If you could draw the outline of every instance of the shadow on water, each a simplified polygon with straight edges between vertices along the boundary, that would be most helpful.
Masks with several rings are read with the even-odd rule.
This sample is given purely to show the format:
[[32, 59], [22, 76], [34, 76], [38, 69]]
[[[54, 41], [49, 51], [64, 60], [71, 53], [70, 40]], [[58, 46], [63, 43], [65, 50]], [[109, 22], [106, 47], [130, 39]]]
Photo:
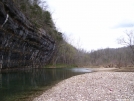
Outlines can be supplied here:
[[57, 68], [55, 69], [45, 68], [43, 69], [32, 69], [20, 71], [9, 72], [1, 73], [0, 76], [0, 101], [20, 101], [28, 99], [28, 98], [30, 95], [34, 95], [39, 94], [36, 92], [43, 91], [51, 87], [51, 86], [64, 79], [66, 79], [72, 76], [82, 74], [87, 72], [91, 72], [91, 70], [90, 69], [82, 68], [69, 68], [71, 69], [65, 68]]

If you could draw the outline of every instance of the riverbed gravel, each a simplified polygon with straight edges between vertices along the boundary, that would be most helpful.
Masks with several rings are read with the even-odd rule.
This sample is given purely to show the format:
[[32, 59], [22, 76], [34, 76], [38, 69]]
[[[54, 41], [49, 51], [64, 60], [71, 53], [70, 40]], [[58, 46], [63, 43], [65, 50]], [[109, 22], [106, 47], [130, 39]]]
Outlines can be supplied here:
[[35, 98], [33, 101], [134, 101], [134, 72], [96, 72], [92, 73], [89, 73], [76, 76], [70, 78], [62, 81], [50, 89], [46, 91], [40, 96]]

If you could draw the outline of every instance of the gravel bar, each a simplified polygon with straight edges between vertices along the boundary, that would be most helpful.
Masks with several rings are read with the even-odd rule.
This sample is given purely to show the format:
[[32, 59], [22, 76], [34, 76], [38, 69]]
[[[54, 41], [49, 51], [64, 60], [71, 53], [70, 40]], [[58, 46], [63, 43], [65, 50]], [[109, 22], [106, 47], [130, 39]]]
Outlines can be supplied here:
[[134, 72], [96, 72], [92, 73], [89, 73], [76, 76], [70, 78], [62, 81], [50, 89], [45, 92], [40, 96], [35, 98], [33, 101], [134, 101]]

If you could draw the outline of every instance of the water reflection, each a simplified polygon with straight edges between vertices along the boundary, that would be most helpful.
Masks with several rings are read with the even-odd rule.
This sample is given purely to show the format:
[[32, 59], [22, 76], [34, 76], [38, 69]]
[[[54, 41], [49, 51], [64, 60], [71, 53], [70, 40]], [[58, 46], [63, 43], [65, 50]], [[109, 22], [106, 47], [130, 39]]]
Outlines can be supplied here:
[[32, 90], [37, 89], [41, 87], [47, 86], [52, 84], [57, 81], [65, 79], [72, 76], [80, 74], [86, 72], [91, 72], [90, 70], [84, 69], [67, 69], [63, 68], [65, 69], [58, 68], [60, 69], [32, 69], [21, 71], [11, 72], [5, 73], [1, 73], [0, 76], [0, 101], [11, 101], [11, 98], [13, 98], [22, 94], [22, 93], [26, 93]]
[[0, 74], [0, 88], [2, 88], [2, 74]]
[[72, 68], [71, 71], [79, 73], [84, 73], [91, 72], [91, 69], [87, 68]]

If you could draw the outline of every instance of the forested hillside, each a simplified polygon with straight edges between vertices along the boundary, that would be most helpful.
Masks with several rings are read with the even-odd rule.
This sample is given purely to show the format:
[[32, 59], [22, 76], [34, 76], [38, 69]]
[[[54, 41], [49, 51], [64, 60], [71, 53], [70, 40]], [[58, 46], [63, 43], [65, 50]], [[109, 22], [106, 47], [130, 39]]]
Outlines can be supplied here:
[[119, 48], [115, 49], [113, 48], [101, 49], [96, 51], [92, 51], [90, 54], [90, 64], [93, 65], [97, 66], [110, 67], [116, 67], [118, 68], [123, 67], [132, 66], [134, 62], [133, 59], [133, 53], [130, 47], [122, 47], [124, 48]]
[[34, 25], [36, 27], [41, 31], [45, 30], [46, 32], [47, 33], [55, 40], [56, 44], [56, 48], [53, 56], [50, 62], [49, 61], [50, 66], [54, 66], [52, 67], [59, 66], [57, 67], [63, 66], [61, 67], [68, 66], [79, 66], [88, 65], [89, 63], [89, 53], [85, 52], [84, 50], [75, 48], [75, 47], [70, 44], [65, 40], [64, 33], [58, 31], [56, 27], [52, 18], [51, 11], [50, 13], [47, 9], [47, 3], [45, 1], [37, 0], [14, 0], [14, 1], [19, 8], [26, 16]]
[[[48, 11], [47, 8], [48, 7], [46, 2], [41, 0], [14, 0], [14, 1], [22, 12], [26, 15], [29, 20], [41, 31], [45, 30], [55, 41], [56, 43], [56, 49], [52, 58], [50, 62], [49, 61], [50, 66], [54, 66], [52, 67], [59, 66], [83, 66], [87, 65], [94, 66], [115, 67], [117, 67], [128, 66], [133, 65], [134, 61], [133, 56], [134, 55], [133, 48], [133, 43], [127, 44], [125, 45], [129, 47], [126, 47], [114, 49], [109, 48], [105, 49], [100, 49], [96, 51], [87, 52], [81, 49], [78, 49], [73, 46], [66, 41], [65, 38], [64, 33], [58, 31], [52, 18], [51, 12]], [[127, 35], [130, 36], [127, 38], [131, 39], [132, 36]], [[122, 42], [124, 42], [125, 44], [125, 42], [122, 38]]]
[[91, 51], [90, 54], [90, 65], [93, 65], [107, 67], [118, 67], [116, 68], [125, 67], [132, 67], [134, 64], [134, 32], [132, 31], [127, 31], [126, 34], [127, 35], [122, 38], [119, 38], [118, 41], [118, 43], [127, 46], [125, 47], [119, 48], [113, 49], [115, 48], [100, 49], [96, 51]]

